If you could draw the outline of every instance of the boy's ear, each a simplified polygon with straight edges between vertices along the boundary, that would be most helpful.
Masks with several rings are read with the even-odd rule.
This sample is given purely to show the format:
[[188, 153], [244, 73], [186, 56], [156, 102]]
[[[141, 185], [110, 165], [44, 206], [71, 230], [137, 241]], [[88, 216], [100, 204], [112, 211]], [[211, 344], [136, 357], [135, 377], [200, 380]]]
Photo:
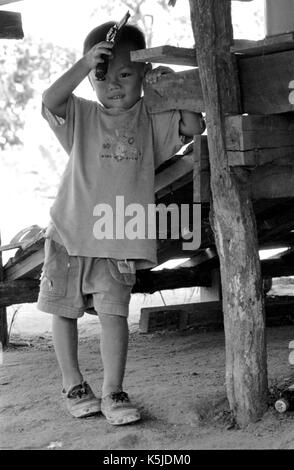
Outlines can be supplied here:
[[152, 64], [150, 63], [146, 63], [144, 67], [144, 76], [149, 72], [152, 70]]

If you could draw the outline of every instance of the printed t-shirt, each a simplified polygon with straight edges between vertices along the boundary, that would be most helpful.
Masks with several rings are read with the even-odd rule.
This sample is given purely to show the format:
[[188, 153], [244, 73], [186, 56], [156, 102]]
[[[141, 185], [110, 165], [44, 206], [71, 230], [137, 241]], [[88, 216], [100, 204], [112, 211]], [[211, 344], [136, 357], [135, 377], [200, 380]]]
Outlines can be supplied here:
[[154, 170], [164, 161], [176, 153], [183, 146], [179, 131], [180, 112], [174, 111], [151, 114], [147, 112], [143, 97], [129, 110], [107, 109], [98, 103], [78, 97], [72, 94], [68, 101], [65, 120], [53, 115], [43, 104], [42, 113], [70, 158], [63, 175], [55, 201], [50, 211], [51, 223], [48, 228], [47, 236], [64, 245], [70, 255], [135, 260], [137, 269], [149, 268], [157, 264], [156, 247], [156, 239], [148, 237], [148, 232], [154, 234], [155, 218], [149, 215], [150, 205], [154, 203]]

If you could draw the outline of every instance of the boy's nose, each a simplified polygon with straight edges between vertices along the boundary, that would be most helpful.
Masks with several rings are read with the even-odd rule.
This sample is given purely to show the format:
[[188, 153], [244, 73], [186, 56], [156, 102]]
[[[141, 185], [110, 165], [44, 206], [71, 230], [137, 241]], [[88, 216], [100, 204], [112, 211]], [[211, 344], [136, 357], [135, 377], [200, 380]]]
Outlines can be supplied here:
[[110, 90], [116, 89], [121, 87], [120, 86], [120, 85], [118, 81], [115, 77], [109, 77], [108, 86]]

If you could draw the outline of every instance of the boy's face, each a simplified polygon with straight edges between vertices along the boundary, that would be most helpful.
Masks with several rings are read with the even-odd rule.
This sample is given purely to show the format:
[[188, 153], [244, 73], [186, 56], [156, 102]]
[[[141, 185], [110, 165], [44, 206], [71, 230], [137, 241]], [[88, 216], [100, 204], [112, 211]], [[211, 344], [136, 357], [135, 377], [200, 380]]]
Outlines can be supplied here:
[[135, 47], [131, 45], [123, 45], [115, 48], [113, 58], [109, 58], [108, 70], [104, 81], [98, 81], [95, 77], [95, 70], [90, 71], [90, 81], [96, 94], [98, 99], [105, 108], [126, 109], [130, 108], [140, 99], [142, 90], [142, 84], [145, 73], [145, 64], [130, 62], [130, 51], [135, 49]]

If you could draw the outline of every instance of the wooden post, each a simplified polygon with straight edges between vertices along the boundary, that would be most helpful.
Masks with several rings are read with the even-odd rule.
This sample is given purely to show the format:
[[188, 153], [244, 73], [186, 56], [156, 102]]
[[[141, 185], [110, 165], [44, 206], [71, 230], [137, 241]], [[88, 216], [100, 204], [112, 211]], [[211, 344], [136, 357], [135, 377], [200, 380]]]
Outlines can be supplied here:
[[243, 426], [260, 418], [266, 409], [267, 373], [265, 334], [265, 320], [260, 263], [258, 253], [257, 230], [251, 201], [248, 193], [245, 169], [236, 171], [229, 168], [225, 142], [225, 114], [241, 114], [238, 82], [234, 60], [230, 52], [230, 47], [233, 41], [231, 14], [231, 4], [226, 0], [190, 0], [192, 26], [195, 39], [197, 58], [205, 104], [211, 177], [212, 204], [211, 209], [211, 220], [215, 235], [221, 270], [224, 319], [226, 342], [226, 387], [231, 410], [237, 424]]
[[[4, 350], [8, 345], [8, 335], [7, 318], [7, 314], [6, 307], [1, 307], [0, 305], [0, 346], [1, 348], [1, 345]], [[0, 282], [4, 281], [3, 280], [3, 268], [2, 257], [2, 253], [0, 250]], [[1, 233], [0, 235], [0, 247], [1, 245]]]

